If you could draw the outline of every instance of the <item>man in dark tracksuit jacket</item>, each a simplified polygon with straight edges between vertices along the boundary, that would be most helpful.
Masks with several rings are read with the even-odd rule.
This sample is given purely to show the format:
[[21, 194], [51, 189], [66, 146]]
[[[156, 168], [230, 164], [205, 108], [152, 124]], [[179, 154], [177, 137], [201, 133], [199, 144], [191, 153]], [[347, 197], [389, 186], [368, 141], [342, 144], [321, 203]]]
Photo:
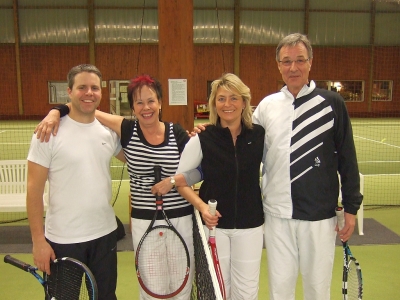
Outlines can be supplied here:
[[355, 223], [355, 216], [361, 204], [360, 181], [355, 149], [350, 121], [343, 98], [338, 93], [316, 88], [315, 82], [307, 80], [312, 63], [312, 48], [306, 36], [299, 34], [291, 34], [283, 39], [279, 44], [276, 51], [276, 57], [278, 68], [286, 85], [279, 92], [266, 97], [260, 102], [253, 115], [253, 122], [262, 125], [265, 130], [265, 138], [264, 169], [262, 181], [263, 205], [265, 216], [264, 230], [268, 261], [270, 300], [294, 300], [296, 283], [299, 271], [302, 275], [304, 299], [311, 300], [330, 300], [330, 292], [336, 235], [336, 225], [335, 208], [338, 202], [339, 187], [338, 174], [340, 174], [342, 195], [346, 222], [345, 227], [338, 233], [343, 240], [347, 240], [353, 232]]

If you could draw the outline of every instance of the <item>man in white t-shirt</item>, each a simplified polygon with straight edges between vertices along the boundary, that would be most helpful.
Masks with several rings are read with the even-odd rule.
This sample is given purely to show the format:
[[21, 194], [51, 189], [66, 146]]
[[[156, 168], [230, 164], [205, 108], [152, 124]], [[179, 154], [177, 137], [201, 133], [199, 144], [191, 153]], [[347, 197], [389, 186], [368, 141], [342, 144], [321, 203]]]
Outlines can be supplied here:
[[[124, 159], [118, 137], [113, 131], [99, 123], [95, 116], [95, 111], [101, 100], [101, 73], [94, 65], [80, 65], [72, 68], [68, 74], [68, 92], [71, 103], [69, 115], [62, 119], [57, 134], [47, 143], [43, 143], [33, 135], [28, 156], [28, 174], [27, 211], [32, 236], [34, 264], [42, 271], [50, 274], [50, 261], [67, 256], [80, 260], [90, 268], [96, 279], [99, 292], [99, 299], [116, 300], [117, 261], [116, 250], [117, 242], [116, 233], [117, 223], [111, 203], [111, 177], [109, 167], [112, 155], [123, 161]], [[50, 194], [44, 229], [43, 226], [43, 193], [46, 181], [49, 180]]]

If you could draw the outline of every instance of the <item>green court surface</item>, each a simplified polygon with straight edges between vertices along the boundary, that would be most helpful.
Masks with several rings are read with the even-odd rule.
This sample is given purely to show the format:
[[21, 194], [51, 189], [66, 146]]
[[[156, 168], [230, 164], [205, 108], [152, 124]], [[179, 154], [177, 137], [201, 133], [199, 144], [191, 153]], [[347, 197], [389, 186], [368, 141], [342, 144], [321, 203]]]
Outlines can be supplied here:
[[[398, 273], [400, 266], [400, 244], [389, 244], [382, 245], [363, 245], [351, 246], [352, 252], [360, 262], [362, 268], [364, 280], [364, 299], [400, 299], [400, 287]], [[22, 299], [42, 299], [43, 293], [41, 287], [33, 276], [7, 264], [0, 262], [0, 289], [2, 293], [1, 299], [7, 300]], [[138, 299], [138, 284], [135, 272], [133, 251], [118, 252], [118, 278], [117, 295], [120, 300], [130, 299], [134, 300]], [[400, 236], [400, 223], [398, 219], [400, 212], [400, 207], [382, 207], [378, 209], [368, 209], [364, 211], [364, 217], [374, 219], [396, 234]], [[342, 247], [336, 247], [331, 293], [331, 300], [341, 300]], [[123, 181], [118, 199], [114, 206], [116, 214], [124, 224], [129, 224], [129, 202], [128, 198], [129, 190], [129, 181]], [[268, 299], [268, 281], [266, 257], [266, 252], [264, 249], [260, 277], [259, 300]], [[23, 254], [12, 254], [22, 260], [32, 264], [32, 257], [31, 253]], [[297, 300], [303, 299], [302, 294], [301, 277], [297, 285]], [[12, 225], [27, 225], [26, 221], [14, 223]], [[7, 254], [13, 253], [0, 253], [0, 258]], [[369, 234], [368, 229], [364, 235]]]

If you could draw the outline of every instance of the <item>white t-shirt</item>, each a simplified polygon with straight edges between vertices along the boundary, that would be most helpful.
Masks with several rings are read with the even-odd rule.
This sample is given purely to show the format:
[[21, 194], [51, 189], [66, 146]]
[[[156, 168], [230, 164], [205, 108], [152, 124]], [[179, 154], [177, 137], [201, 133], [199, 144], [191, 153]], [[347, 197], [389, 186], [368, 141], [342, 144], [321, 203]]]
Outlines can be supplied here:
[[49, 169], [49, 206], [46, 214], [45, 227], [45, 236], [52, 242], [63, 244], [75, 243], [93, 240], [108, 234], [117, 228], [114, 210], [111, 205], [112, 191], [111, 186], [110, 163], [112, 156], [117, 155], [121, 149], [118, 137], [112, 130], [100, 124], [97, 119], [89, 124], [78, 123], [67, 116], [61, 119], [60, 127], [57, 135], [52, 137], [48, 143], [42, 143], [33, 135], [28, 156], [28, 160], [43, 166]]

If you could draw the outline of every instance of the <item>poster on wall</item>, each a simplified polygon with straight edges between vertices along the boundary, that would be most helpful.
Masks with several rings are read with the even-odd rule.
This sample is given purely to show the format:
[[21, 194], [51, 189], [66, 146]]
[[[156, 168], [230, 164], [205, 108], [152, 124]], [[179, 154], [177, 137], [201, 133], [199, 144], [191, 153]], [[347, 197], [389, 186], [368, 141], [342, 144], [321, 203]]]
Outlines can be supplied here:
[[187, 105], [187, 79], [168, 79], [169, 95], [169, 105]]

